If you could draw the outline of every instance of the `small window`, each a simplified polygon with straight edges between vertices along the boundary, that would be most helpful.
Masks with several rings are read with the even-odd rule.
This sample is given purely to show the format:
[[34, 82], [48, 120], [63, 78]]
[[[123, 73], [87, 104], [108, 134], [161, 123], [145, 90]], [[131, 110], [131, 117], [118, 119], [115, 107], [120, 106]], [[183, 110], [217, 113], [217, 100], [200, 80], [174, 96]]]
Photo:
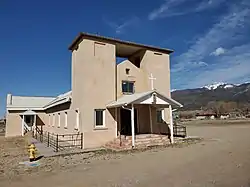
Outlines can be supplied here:
[[67, 128], [68, 118], [67, 112], [65, 112], [65, 124], [64, 128]]
[[49, 123], [49, 127], [51, 124], [51, 115], [49, 113], [48, 117]]
[[60, 113], [58, 113], [58, 128], [60, 128]]
[[134, 82], [128, 81], [122, 81], [122, 92], [125, 93], [134, 93]]
[[163, 123], [165, 119], [164, 118], [164, 109], [158, 109], [157, 112], [157, 123]]
[[53, 114], [53, 120], [52, 125], [54, 128], [55, 122], [55, 114]]
[[125, 68], [127, 69], [125, 70], [127, 75], [129, 75], [130, 68], [129, 70], [129, 68]]
[[95, 125], [96, 127], [100, 127], [105, 126], [105, 109], [95, 109]]
[[76, 110], [76, 124], [75, 129], [78, 130], [79, 130], [79, 121], [80, 115], [79, 114], [79, 110]]

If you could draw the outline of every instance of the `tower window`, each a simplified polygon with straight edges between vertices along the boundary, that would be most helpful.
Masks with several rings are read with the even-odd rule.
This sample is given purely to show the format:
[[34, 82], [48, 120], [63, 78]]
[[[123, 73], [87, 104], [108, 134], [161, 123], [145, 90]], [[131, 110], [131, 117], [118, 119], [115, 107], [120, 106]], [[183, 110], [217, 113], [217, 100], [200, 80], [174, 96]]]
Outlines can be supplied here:
[[126, 73], [128, 76], [130, 69], [129, 68], [126, 68]]

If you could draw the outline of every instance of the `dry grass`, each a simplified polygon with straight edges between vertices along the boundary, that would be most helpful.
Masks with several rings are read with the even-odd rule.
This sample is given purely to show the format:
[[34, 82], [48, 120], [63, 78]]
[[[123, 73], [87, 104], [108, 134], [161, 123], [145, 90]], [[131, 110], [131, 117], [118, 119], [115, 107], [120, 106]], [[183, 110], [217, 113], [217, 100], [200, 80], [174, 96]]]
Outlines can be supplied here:
[[249, 124], [250, 126], [250, 119], [227, 119], [223, 120], [197, 120], [183, 121], [182, 124], [185, 125], [190, 126], [188, 125], [201, 126], [218, 126], [235, 125], [245, 125]]
[[20, 180], [22, 177], [34, 175], [38, 175], [40, 176], [49, 173], [55, 173], [63, 170], [67, 170], [72, 169], [77, 166], [81, 164], [87, 164], [92, 162], [96, 160], [110, 160], [119, 159], [127, 155], [133, 154], [137, 154], [143, 152], [155, 152], [162, 151], [168, 147], [184, 147], [201, 141], [201, 139], [186, 139], [185, 141], [177, 143], [174, 145], [150, 147], [146, 149], [138, 149], [126, 151], [121, 151], [117, 152], [109, 150], [103, 150], [92, 152], [80, 154], [75, 154], [64, 156], [59, 156], [46, 158], [42, 158], [39, 162], [40, 162], [40, 166], [36, 167], [30, 167], [22, 165], [19, 165], [19, 162], [26, 161], [28, 160], [28, 156], [26, 147], [29, 141], [29, 136], [22, 138], [0, 138], [0, 157], [2, 158], [0, 161], [0, 180], [9, 180], [13, 181], [16, 180]]
[[25, 138], [15, 137], [17, 138], [10, 138], [0, 137], [0, 177], [5, 176], [12, 176], [17, 174], [18, 163], [23, 160], [24, 157], [28, 155], [27, 154], [25, 148], [26, 143]]
[[[188, 186], [192, 187], [197, 186], [248, 186], [249, 182], [250, 160], [249, 162], [250, 146], [249, 135], [250, 125], [218, 126], [219, 127], [197, 125], [188, 127], [188, 135], [204, 137], [204, 142], [187, 147], [193, 140], [188, 140], [179, 147], [183, 148], [164, 148], [164, 147], [141, 151], [137, 150], [129, 151], [120, 153], [107, 151], [103, 151], [60, 157], [54, 157], [41, 159], [39, 167], [27, 168], [21, 165], [15, 168], [15, 177], [12, 173], [11, 183], [7, 177], [0, 179], [0, 186], [23, 187], [31, 187], [58, 186], [62, 187], [75, 186], [138, 186], [148, 187], [155, 186], [159, 187], [172, 186]], [[7, 174], [11, 174], [7, 170]]]
[[[22, 161], [23, 157], [13, 158], [19, 154], [18, 151], [23, 151], [23, 156], [27, 158], [24, 147], [25, 145], [25, 139], [0, 139], [1, 151], [1, 158], [3, 158], [2, 150], [10, 155], [4, 158], [6, 162], [1, 161], [2, 174], [0, 174], [0, 186], [24, 187], [35, 186], [39, 187], [50, 186], [58, 186], [62, 187], [73, 186], [145, 186], [171, 186], [241, 186], [247, 186], [249, 179], [250, 162], [249, 159], [250, 150], [249, 131], [250, 125], [221, 126], [214, 128], [208, 125], [200, 126], [190, 126], [188, 129], [190, 135], [204, 137], [204, 142], [187, 147], [188, 145], [193, 143], [193, 139], [189, 139], [184, 143], [167, 148], [163, 147], [152, 148], [148, 150], [140, 150], [126, 151], [121, 153], [106, 151], [93, 152], [82, 154], [71, 155], [62, 157], [56, 157], [44, 158], [40, 160], [41, 165], [37, 167], [26, 167], [22, 165], [18, 165], [18, 161]], [[197, 138], [196, 142], [200, 142]]]

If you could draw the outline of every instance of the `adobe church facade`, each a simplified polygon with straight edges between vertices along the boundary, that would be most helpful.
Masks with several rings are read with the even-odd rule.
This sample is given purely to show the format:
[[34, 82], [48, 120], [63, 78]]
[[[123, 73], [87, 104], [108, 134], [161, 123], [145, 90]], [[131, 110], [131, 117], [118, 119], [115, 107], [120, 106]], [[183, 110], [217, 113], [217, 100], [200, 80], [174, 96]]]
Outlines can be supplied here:
[[[25, 132], [30, 130], [35, 126], [43, 126], [43, 130], [58, 134], [83, 133], [84, 148], [88, 148], [99, 147], [121, 135], [132, 135], [133, 140], [137, 134], [170, 134], [173, 140], [172, 108], [177, 108], [183, 106], [179, 103], [171, 99], [170, 88], [170, 61], [169, 56], [173, 51], [168, 49], [164, 49], [95, 35], [84, 33], [80, 33], [69, 47], [72, 54], [72, 90], [57, 97], [30, 97], [14, 96], [9, 93], [7, 97], [6, 134], [7, 137], [12, 136], [24, 135]], [[117, 65], [117, 57], [127, 58]]]

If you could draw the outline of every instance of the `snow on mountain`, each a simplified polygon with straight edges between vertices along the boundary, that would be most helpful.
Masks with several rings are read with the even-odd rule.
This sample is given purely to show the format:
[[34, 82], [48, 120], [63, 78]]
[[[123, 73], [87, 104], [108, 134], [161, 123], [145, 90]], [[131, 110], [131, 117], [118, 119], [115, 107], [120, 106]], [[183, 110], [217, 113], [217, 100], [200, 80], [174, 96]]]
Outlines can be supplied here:
[[222, 88], [227, 89], [232, 88], [236, 85], [232, 84], [229, 84], [221, 82], [217, 82], [209, 85], [207, 85], [202, 88], [205, 88], [209, 90], [214, 90], [218, 88]]
[[225, 85], [225, 83], [221, 82], [216, 83], [218, 82], [215, 82], [215, 83], [208, 85], [204, 86], [204, 88], [206, 88], [210, 90], [214, 90], [218, 88], [220, 86]]
[[227, 88], [233, 88], [235, 86], [231, 84], [228, 84], [224, 86], [225, 90]]

